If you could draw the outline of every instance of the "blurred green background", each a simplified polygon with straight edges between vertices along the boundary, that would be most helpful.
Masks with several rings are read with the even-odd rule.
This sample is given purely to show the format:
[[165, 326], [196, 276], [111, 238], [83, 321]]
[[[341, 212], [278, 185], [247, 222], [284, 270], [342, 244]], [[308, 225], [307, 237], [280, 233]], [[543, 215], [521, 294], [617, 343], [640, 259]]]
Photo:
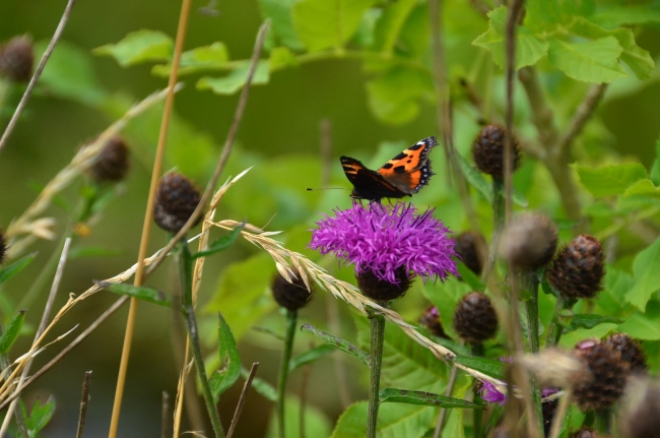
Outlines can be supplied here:
[[[256, 166], [229, 192], [216, 217], [243, 220], [273, 230], [289, 231], [282, 238], [290, 249], [312, 255], [304, 249], [314, 222], [333, 208], [351, 205], [347, 191], [305, 192], [306, 187], [322, 188], [319, 125], [323, 119], [332, 123], [332, 187], [348, 187], [337, 158], [346, 153], [375, 168], [409, 144], [429, 135], [437, 135], [435, 105], [422, 101], [417, 115], [404, 124], [381, 123], [369, 108], [365, 82], [372, 77], [359, 60], [344, 58], [314, 62], [272, 73], [270, 83], [253, 87], [232, 158], [223, 179], [252, 165]], [[129, 32], [145, 29], [159, 30], [174, 37], [180, 4], [170, 0], [160, 2], [77, 0], [60, 46], [87, 55], [92, 88], [104, 93], [104, 105], [89, 105], [76, 98], [64, 98], [44, 87], [38, 89], [6, 148], [0, 154], [0, 226], [5, 228], [32, 203], [42, 185], [49, 181], [71, 158], [83, 143], [95, 137], [128, 105], [165, 86], [167, 80], [150, 74], [151, 65], [122, 68], [111, 58], [90, 55], [92, 49], [121, 40]], [[102, 246], [118, 252], [117, 256], [71, 260], [67, 266], [57, 303], [62, 306], [70, 292], [78, 294], [90, 286], [91, 280], [110, 277], [135, 263], [161, 107], [134, 121], [125, 134], [132, 147], [132, 172], [81, 246]], [[127, 310], [122, 309], [26, 393], [27, 401], [54, 395], [59, 407], [44, 436], [72, 436], [77, 420], [81, 382], [85, 370], [94, 370], [86, 436], [104, 436], [108, 428]], [[159, 437], [161, 391], [167, 390], [174, 397], [178, 372], [172, 345], [172, 315], [167, 310], [141, 303], [133, 346], [119, 432], [120, 437]], [[648, 167], [654, 158], [654, 144], [660, 133], [660, 87], [657, 71], [645, 83], [631, 78], [614, 85], [576, 151], [580, 160], [599, 161], [604, 138], [612, 160], [636, 155]], [[195, 89], [195, 76], [181, 78], [187, 85], [175, 98], [176, 114], [166, 168], [177, 166], [204, 187], [229, 129], [238, 95], [222, 96]], [[262, 17], [257, 1], [219, 0], [217, 18], [196, 12], [207, 3], [196, 0], [190, 21], [186, 49], [224, 41], [233, 60], [249, 58]], [[0, 3], [0, 41], [28, 33], [41, 47], [50, 39], [65, 5], [65, 1], [5, 0]], [[485, 29], [486, 19], [470, 10], [468, 2], [451, 1], [447, 40], [451, 81], [467, 74], [484, 51], [468, 44]], [[438, 206], [439, 216], [456, 232], [467, 225], [446, 175], [440, 147], [433, 152], [435, 179], [416, 199], [416, 204]], [[308, 388], [309, 400], [332, 423], [342, 411], [332, 360], [325, 360], [314, 366]], [[244, 366], [260, 361], [259, 377], [274, 383], [279, 360], [280, 345], [267, 336], [249, 331], [240, 346]], [[532, 185], [544, 194], [529, 197], [532, 209], [541, 206], [556, 216], [562, 217], [549, 177], [530, 160], [516, 177], [519, 190], [529, 196]], [[217, 280], [228, 264], [258, 253], [252, 245], [242, 242], [231, 252], [208, 261], [200, 298], [202, 310], [217, 290], [232, 286]], [[3, 300], [18, 302], [55, 248], [55, 243], [40, 241], [29, 249], [40, 251], [36, 261], [2, 290]], [[273, 405], [252, 392], [236, 436], [257, 437], [264, 435]], [[81, 304], [58, 325], [57, 335], [80, 323], [83, 328], [117, 298], [104, 291]], [[465, 96], [456, 96], [456, 146], [465, 157], [478, 127], [478, 116], [465, 105]], [[557, 73], [545, 79], [560, 112], [569, 113], [584, 91]], [[271, 302], [250, 309], [258, 325], [281, 331], [282, 321]], [[656, 59], [660, 51], [660, 26], [649, 25], [638, 32], [636, 41]], [[326, 327], [327, 295], [318, 293], [302, 319]], [[352, 400], [364, 399], [365, 392], [357, 364], [346, 358]], [[169, 292], [175, 276], [167, 262], [147, 283]], [[520, 95], [516, 121], [523, 132], [531, 131], [527, 102]], [[402, 304], [401, 313], [411, 318], [426, 304], [419, 293]], [[229, 422], [239, 389], [234, 387], [221, 401], [222, 418]], [[211, 349], [217, 307], [206, 307], [203, 325]], [[497, 108], [503, 96], [501, 74], [495, 67], [493, 106]], [[8, 97], [1, 120], [3, 127], [20, 95], [20, 88]], [[66, 224], [66, 212], [53, 206], [46, 215], [56, 217], [58, 234]], [[156, 228], [152, 233], [150, 254], [165, 244], [166, 235]], [[42, 299], [30, 309], [28, 321], [33, 330], [44, 305]], [[341, 322], [348, 328], [352, 323], [349, 308], [339, 302]], [[54, 345], [35, 362], [34, 371], [61, 347]], [[66, 191], [63, 197], [74, 203], [80, 181]], [[291, 392], [298, 394], [302, 373], [292, 376]], [[304, 349], [313, 341], [307, 334], [297, 340]], [[265, 256], [253, 263], [275, 269]], [[15, 351], [22, 351], [29, 345], [27, 335]], [[343, 278], [350, 279], [350, 269], [342, 269]], [[78, 66], [68, 65], [74, 78]], [[478, 211], [488, 211], [483, 202]], [[324, 265], [335, 269], [329, 259]]]

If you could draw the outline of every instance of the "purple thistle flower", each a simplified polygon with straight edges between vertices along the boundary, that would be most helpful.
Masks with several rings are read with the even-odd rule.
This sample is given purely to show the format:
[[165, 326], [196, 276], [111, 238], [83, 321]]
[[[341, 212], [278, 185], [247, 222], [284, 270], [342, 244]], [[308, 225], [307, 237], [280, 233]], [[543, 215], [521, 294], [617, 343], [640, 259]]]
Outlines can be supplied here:
[[443, 223], [432, 216], [434, 210], [430, 209], [420, 215], [416, 214], [416, 208], [411, 204], [397, 203], [393, 206], [386, 206], [376, 203], [371, 203], [366, 207], [359, 203], [347, 210], [335, 210], [335, 217], [328, 216], [318, 222], [318, 229], [314, 230], [310, 246], [324, 254], [332, 253], [342, 261], [355, 264], [358, 274], [370, 271], [380, 280], [398, 285], [394, 272], [404, 265], [409, 276], [415, 274], [427, 279], [434, 276], [443, 281], [451, 274], [457, 275], [454, 247], [454, 240], [447, 235], [451, 232]]
[[479, 392], [482, 399], [490, 403], [499, 403], [500, 405], [504, 405], [507, 399], [507, 395], [502, 393], [491, 383], [485, 380], [481, 389]]

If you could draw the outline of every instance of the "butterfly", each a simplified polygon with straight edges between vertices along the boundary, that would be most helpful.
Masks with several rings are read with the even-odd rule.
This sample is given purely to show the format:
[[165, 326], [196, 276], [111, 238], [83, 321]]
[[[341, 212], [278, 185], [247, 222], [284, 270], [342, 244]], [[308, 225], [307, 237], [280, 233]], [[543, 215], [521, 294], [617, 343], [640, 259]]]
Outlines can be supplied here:
[[370, 201], [379, 201], [383, 198], [400, 198], [417, 193], [423, 186], [428, 184], [430, 177], [435, 174], [431, 171], [431, 162], [428, 156], [431, 149], [438, 144], [435, 136], [423, 139], [406, 149], [390, 160], [376, 171], [368, 169], [359, 161], [353, 158], [345, 156], [339, 157], [345, 174], [354, 187], [351, 196], [356, 199], [366, 199]]

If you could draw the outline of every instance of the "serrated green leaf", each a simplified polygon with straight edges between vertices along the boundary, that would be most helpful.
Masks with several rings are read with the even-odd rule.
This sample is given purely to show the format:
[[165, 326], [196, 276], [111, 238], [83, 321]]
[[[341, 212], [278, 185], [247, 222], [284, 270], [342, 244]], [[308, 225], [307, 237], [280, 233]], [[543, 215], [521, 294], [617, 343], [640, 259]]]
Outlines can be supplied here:
[[494, 378], [504, 380], [505, 378], [505, 371], [508, 364], [507, 363], [496, 360], [479, 357], [463, 356], [456, 356], [452, 361], [476, 370]]
[[552, 31], [565, 22], [558, 0], [529, 0], [526, 4], [526, 11], [524, 25], [539, 33], [546, 31]]
[[37, 252], [33, 252], [10, 264], [0, 269], [0, 284], [2, 284], [20, 272], [29, 264], [33, 261], [37, 254]]
[[374, 49], [380, 51], [387, 53], [392, 53], [400, 33], [409, 15], [417, 4], [417, 0], [403, 0], [397, 2], [391, 3], [386, 6], [382, 14], [378, 20], [375, 29], [375, 40]]
[[660, 340], [660, 324], [658, 324], [657, 314], [652, 317], [639, 313], [635, 313], [625, 318], [625, 322], [618, 327], [618, 330], [625, 333], [634, 338], [637, 339], [649, 341], [656, 341]]
[[96, 283], [98, 286], [114, 293], [125, 295], [142, 300], [163, 306], [170, 307], [172, 306], [172, 297], [151, 287], [138, 286], [122, 283], [113, 283], [101, 281]]
[[259, 4], [264, 18], [270, 19], [273, 32], [281, 43], [292, 50], [301, 51], [304, 47], [297, 35], [294, 29], [292, 13], [293, 7], [297, 0], [259, 0]]
[[653, 183], [656, 187], [660, 187], [660, 137], [656, 142], [656, 157], [650, 172], [649, 176]]
[[639, 163], [622, 163], [624, 164], [609, 165], [598, 168], [593, 168], [577, 165], [576, 168], [581, 181], [585, 188], [595, 197], [610, 196], [622, 194], [626, 189], [638, 181], [647, 178], [647, 172], [645, 167]]
[[[483, 48], [490, 51], [496, 64], [501, 68], [505, 68], [505, 28], [508, 16], [508, 10], [505, 6], [501, 6], [489, 12], [489, 29], [474, 40], [472, 44]], [[529, 65], [533, 65], [548, 52], [548, 43], [544, 40], [539, 38], [529, 29], [524, 26], [519, 26], [516, 35], [516, 43], [515, 68], [516, 70]]]
[[308, 364], [312, 363], [330, 354], [336, 350], [332, 345], [323, 344], [307, 351], [291, 359], [289, 366], [289, 372]]
[[623, 197], [629, 198], [630, 197], [639, 197], [656, 198], [660, 198], [660, 188], [656, 187], [651, 179], [643, 179], [636, 182], [627, 188], [623, 194]]
[[339, 48], [352, 38], [359, 26], [363, 15], [375, 2], [375, 0], [302, 0], [296, 2], [293, 7], [293, 26], [299, 38], [307, 48], [311, 52], [334, 47]]
[[633, 263], [633, 285], [631, 290], [626, 295], [624, 299], [644, 313], [647, 304], [653, 293], [660, 289], [660, 269], [657, 268], [660, 266], [660, 239], [657, 239], [652, 245], [637, 254]]
[[548, 59], [552, 65], [562, 70], [569, 76], [577, 80], [595, 83], [608, 83], [615, 79], [628, 76], [617, 61], [623, 50], [617, 39], [613, 35], [591, 41], [576, 43], [566, 41], [553, 37], [549, 38]]
[[613, 4], [605, 7], [601, 7], [591, 20], [596, 23], [606, 28], [611, 29], [617, 28], [623, 25], [640, 24], [656, 22], [660, 22], [660, 9], [649, 5], [637, 5], [631, 4], [619, 5]]
[[54, 397], [49, 397], [45, 404], [41, 405], [38, 399], [35, 402], [29, 416], [25, 415], [26, 419], [26, 424], [28, 431], [29, 438], [37, 437], [39, 432], [49, 423], [56, 409], [56, 402]]
[[415, 69], [403, 67], [396, 67], [367, 83], [368, 103], [371, 110], [376, 117], [383, 122], [397, 125], [409, 122], [416, 117], [419, 111], [419, 100], [425, 97], [432, 97], [434, 88], [431, 76], [426, 72]]
[[218, 403], [221, 394], [234, 385], [240, 375], [241, 369], [241, 365], [240, 358], [236, 343], [230, 328], [220, 313], [218, 314], [219, 320], [218, 335], [219, 355], [222, 368], [216, 371], [209, 380], [209, 385], [215, 402]]
[[609, 323], [620, 324], [624, 322], [622, 319], [615, 318], [610, 316], [590, 314], [576, 314], [571, 317], [570, 324], [564, 330], [564, 334], [581, 328], [589, 329], [601, 324], [605, 323]]
[[428, 392], [391, 388], [384, 388], [379, 393], [379, 403], [392, 402], [396, 402], [408, 404], [419, 405], [434, 406], [446, 408], [460, 408], [464, 409], [479, 408], [479, 405], [464, 400], [446, 396]]
[[368, 367], [370, 367], [370, 358], [369, 354], [361, 350], [347, 341], [318, 329], [310, 324], [303, 324], [300, 329], [311, 333], [326, 344], [337, 350], [344, 352], [359, 360]]
[[233, 246], [245, 226], [246, 220], [237, 226], [226, 235], [220, 238], [211, 244], [208, 249], [196, 253], [191, 257], [194, 259], [201, 257], [206, 257], [213, 254], [223, 251]]
[[[431, 407], [394, 403], [385, 403], [379, 407], [379, 414], [377, 426], [378, 437], [389, 438], [397, 438], [422, 437], [429, 427], [437, 409]], [[367, 402], [359, 402], [350, 406], [342, 414], [337, 422], [331, 438], [364, 438], [366, 434]]]
[[[216, 42], [208, 46], [202, 46], [182, 53], [178, 73], [179, 76], [213, 70], [220, 70], [226, 68], [229, 60], [229, 54], [227, 48], [223, 42]], [[171, 71], [171, 64], [166, 64], [162, 65], [155, 65], [152, 69], [152, 74], [157, 76], [168, 77]]]
[[[249, 69], [249, 63], [245, 62], [226, 76], [218, 78], [206, 77], [202, 77], [197, 83], [197, 88], [201, 90], [209, 89], [217, 94], [224, 95], [231, 95], [242, 89], [246, 82]], [[269, 71], [268, 61], [260, 61], [252, 79], [252, 85], [268, 84], [270, 78]]]
[[[255, 377], [252, 381], [251, 385], [255, 390], [258, 393], [268, 400], [272, 402], [277, 402], [277, 392], [275, 388], [270, 384], [262, 379]], [[247, 378], [249, 376], [249, 372], [246, 368], [241, 368], [240, 373], [243, 378]]]
[[6, 354], [9, 350], [18, 337], [22, 328], [25, 317], [26, 309], [19, 311], [12, 319], [0, 337], [0, 354]]
[[126, 67], [137, 64], [152, 61], [168, 61], [172, 55], [173, 47], [173, 41], [169, 36], [159, 31], [143, 29], [139, 31], [129, 33], [122, 40], [115, 44], [110, 44], [99, 47], [93, 50], [93, 54], [113, 57], [122, 67]]

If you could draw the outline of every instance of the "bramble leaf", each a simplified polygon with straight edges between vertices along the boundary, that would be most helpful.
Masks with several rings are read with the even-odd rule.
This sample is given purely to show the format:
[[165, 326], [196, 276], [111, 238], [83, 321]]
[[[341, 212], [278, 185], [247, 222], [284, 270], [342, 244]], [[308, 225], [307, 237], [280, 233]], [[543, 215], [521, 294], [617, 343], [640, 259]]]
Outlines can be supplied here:
[[647, 171], [645, 167], [639, 163], [622, 163], [624, 164], [609, 165], [598, 168], [593, 168], [577, 165], [576, 168], [581, 181], [587, 190], [595, 197], [610, 196], [622, 194], [626, 189], [638, 181], [647, 178]]
[[[209, 89], [217, 94], [224, 95], [230, 95], [235, 93], [242, 89], [246, 82], [249, 69], [249, 63], [245, 62], [226, 76], [218, 78], [208, 77], [202, 77], [197, 83], [197, 88], [201, 90]], [[269, 83], [269, 70], [268, 61], [260, 61], [252, 79], [252, 85], [257, 85]]]
[[647, 304], [653, 293], [660, 289], [660, 269], [657, 267], [660, 266], [660, 239], [658, 239], [647, 248], [637, 254], [633, 263], [633, 284], [632, 288], [625, 296], [625, 300], [644, 313]]
[[617, 61], [623, 50], [616, 38], [612, 36], [596, 39], [596, 40], [577, 43], [567, 41], [553, 37], [549, 38], [548, 59], [552, 65], [562, 70], [569, 76], [577, 80], [596, 83], [609, 82], [618, 78], [626, 77], [627, 75]]
[[294, 28], [292, 13], [296, 0], [259, 0], [263, 17], [271, 20], [272, 31], [283, 45], [295, 51], [301, 51], [304, 47], [302, 43], [298, 37]]
[[126, 67], [137, 64], [152, 61], [168, 61], [172, 55], [173, 47], [173, 41], [169, 36], [159, 31], [143, 29], [138, 31], [129, 33], [122, 40], [115, 44], [110, 44], [99, 47], [93, 50], [93, 54], [113, 57], [122, 67]]
[[[226, 68], [229, 58], [228, 50], [223, 42], [216, 42], [208, 46], [202, 46], [182, 53], [178, 73], [179, 76], [196, 73], [204, 71]], [[165, 77], [169, 76], [171, 71], [171, 64], [156, 65], [151, 69], [154, 75]]]

